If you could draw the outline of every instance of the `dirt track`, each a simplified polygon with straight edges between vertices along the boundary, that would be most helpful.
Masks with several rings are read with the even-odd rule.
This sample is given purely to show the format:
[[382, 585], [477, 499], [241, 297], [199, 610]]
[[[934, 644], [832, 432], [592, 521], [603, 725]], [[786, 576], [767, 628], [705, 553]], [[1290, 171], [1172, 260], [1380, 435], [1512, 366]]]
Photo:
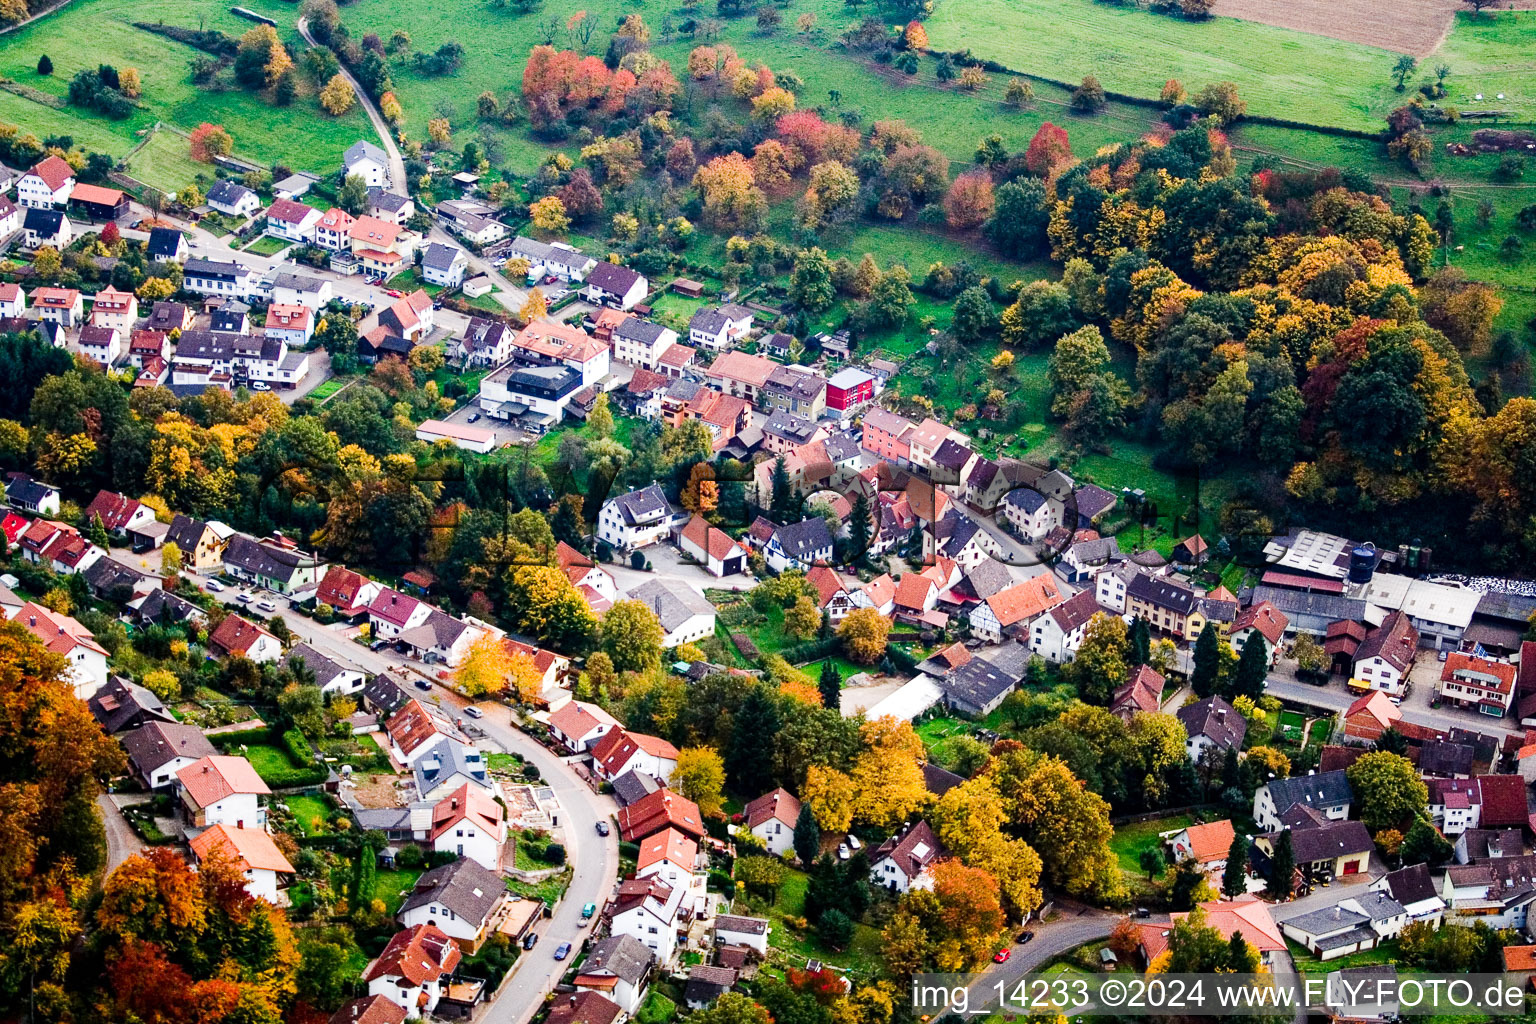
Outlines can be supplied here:
[[[1437, 50], [1451, 27], [1455, 12], [1467, 9], [1459, 0], [1395, 0], [1391, 4], [1376, 0], [1254, 0], [1217, 0], [1213, 13], [1379, 47], [1424, 58]], [[1504, 4], [1503, 9], [1536, 10], [1536, 0], [1515, 0]]]

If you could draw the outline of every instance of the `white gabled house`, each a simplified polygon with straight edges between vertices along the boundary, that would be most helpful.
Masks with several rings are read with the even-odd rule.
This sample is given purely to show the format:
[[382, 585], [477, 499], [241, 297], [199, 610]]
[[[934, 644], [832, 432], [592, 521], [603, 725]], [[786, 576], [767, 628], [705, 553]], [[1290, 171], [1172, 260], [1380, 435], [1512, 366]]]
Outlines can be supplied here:
[[666, 539], [677, 517], [658, 484], [653, 484], [646, 487], [612, 498], [603, 505], [599, 514], [596, 533], [598, 539], [605, 542], [616, 551], [624, 552], [646, 547]]
[[903, 831], [887, 839], [871, 856], [871, 881], [896, 893], [904, 893], [915, 888], [932, 888], [933, 880], [932, 866], [947, 854], [926, 821], [920, 820]]

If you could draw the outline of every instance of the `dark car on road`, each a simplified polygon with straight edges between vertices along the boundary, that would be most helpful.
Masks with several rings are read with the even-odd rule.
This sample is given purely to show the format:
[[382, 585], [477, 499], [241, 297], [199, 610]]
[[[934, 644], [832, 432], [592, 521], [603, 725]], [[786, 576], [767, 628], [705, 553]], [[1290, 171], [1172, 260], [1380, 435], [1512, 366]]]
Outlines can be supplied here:
[[568, 942], [562, 942], [556, 949], [554, 955], [554, 959], [558, 961], [563, 961], [569, 955], [572, 945]]
[[610, 827], [607, 821], [599, 820], [596, 824], [596, 831], [599, 836], [607, 837], [610, 833]]
[[530, 932], [523, 940], [522, 945], [525, 950], [531, 950], [538, 941], [538, 934]]

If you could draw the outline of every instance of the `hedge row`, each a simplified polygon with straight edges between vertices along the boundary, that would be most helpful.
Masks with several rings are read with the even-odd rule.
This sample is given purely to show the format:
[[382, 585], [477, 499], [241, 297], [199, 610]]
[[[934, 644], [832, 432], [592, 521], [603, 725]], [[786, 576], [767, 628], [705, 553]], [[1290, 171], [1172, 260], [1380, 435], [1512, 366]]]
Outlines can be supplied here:
[[806, 642], [781, 649], [781, 654], [791, 665], [798, 665], [813, 661], [817, 661], [836, 655], [840, 649], [840, 642], [835, 636]]

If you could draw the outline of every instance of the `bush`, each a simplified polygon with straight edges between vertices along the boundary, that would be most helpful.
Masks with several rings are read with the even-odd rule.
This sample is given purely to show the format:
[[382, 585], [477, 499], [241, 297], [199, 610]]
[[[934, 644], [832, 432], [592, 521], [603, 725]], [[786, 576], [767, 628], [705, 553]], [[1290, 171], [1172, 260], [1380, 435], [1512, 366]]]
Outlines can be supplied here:
[[630, 565], [635, 570], [644, 570], [646, 563], [645, 555], [642, 552], [637, 550], [630, 557]]
[[554, 865], [562, 865], [566, 862], [567, 854], [565, 847], [559, 843], [549, 843], [545, 848], [541, 858]]
[[794, 665], [820, 660], [838, 654], [841, 648], [840, 641], [835, 637], [813, 640], [782, 649], [781, 653], [785, 660]]
[[425, 862], [425, 855], [421, 848], [413, 845], [408, 845], [401, 848], [397, 854], [395, 859], [397, 867], [407, 870], [413, 870], [421, 868]]

